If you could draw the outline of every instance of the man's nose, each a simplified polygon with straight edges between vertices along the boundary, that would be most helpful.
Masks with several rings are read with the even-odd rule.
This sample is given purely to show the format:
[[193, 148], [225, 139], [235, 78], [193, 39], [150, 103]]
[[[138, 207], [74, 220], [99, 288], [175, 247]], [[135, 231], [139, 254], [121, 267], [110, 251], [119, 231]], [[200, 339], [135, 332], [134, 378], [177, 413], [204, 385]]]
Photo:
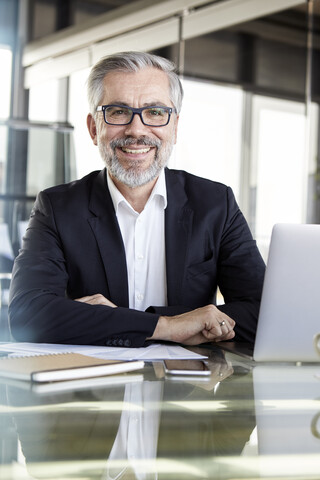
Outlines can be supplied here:
[[139, 114], [134, 114], [131, 123], [126, 126], [126, 130], [125, 131], [126, 135], [136, 136], [140, 136], [148, 131], [148, 127], [147, 126], [143, 124], [142, 120]]

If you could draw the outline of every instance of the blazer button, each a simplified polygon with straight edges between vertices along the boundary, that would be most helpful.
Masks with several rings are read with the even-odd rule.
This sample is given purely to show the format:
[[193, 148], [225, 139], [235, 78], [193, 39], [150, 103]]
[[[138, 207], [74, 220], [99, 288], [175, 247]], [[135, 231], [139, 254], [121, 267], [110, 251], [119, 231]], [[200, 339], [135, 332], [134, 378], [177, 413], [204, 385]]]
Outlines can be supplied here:
[[118, 340], [116, 339], [115, 339], [112, 341], [112, 345], [115, 346], [119, 345], [118, 344]]
[[107, 345], [105, 346], [111, 346], [112, 344], [112, 340], [110, 339], [108, 339], [105, 344]]
[[119, 339], [118, 342], [118, 346], [122, 347], [124, 343], [122, 339]]
[[128, 339], [127, 338], [124, 342], [124, 346], [126, 347], [130, 347], [131, 345], [131, 341]]

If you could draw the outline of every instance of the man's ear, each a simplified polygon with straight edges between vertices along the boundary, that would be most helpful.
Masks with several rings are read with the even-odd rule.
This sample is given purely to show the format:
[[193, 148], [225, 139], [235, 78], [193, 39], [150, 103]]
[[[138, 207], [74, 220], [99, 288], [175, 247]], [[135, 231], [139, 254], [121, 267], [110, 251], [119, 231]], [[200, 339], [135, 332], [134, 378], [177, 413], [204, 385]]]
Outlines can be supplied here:
[[95, 145], [97, 145], [97, 129], [95, 120], [93, 116], [89, 113], [87, 117], [87, 124], [88, 130], [94, 144]]

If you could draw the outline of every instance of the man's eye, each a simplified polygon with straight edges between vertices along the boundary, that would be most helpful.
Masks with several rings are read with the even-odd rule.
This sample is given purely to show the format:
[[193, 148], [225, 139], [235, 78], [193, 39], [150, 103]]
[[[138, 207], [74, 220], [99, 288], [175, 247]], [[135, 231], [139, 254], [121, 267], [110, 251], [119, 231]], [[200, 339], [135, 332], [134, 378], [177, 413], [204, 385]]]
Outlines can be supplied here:
[[150, 109], [148, 110], [147, 111], [148, 115], [153, 116], [164, 116], [166, 112], [164, 111], [166, 110], [160, 109]]
[[121, 116], [129, 113], [128, 112], [128, 111], [124, 109], [119, 109], [115, 110], [111, 110], [109, 113], [110, 115], [115, 116]]

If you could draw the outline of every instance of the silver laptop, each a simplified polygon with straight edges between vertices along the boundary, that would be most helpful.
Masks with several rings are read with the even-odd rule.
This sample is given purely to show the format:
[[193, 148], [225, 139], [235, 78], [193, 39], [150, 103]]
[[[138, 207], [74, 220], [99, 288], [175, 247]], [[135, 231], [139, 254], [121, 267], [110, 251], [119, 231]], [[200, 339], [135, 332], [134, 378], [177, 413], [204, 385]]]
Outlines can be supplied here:
[[253, 355], [254, 361], [273, 361], [320, 362], [320, 354], [316, 352], [313, 344], [314, 336], [320, 332], [320, 225], [278, 224], [273, 228], [261, 303], [256, 339]]

